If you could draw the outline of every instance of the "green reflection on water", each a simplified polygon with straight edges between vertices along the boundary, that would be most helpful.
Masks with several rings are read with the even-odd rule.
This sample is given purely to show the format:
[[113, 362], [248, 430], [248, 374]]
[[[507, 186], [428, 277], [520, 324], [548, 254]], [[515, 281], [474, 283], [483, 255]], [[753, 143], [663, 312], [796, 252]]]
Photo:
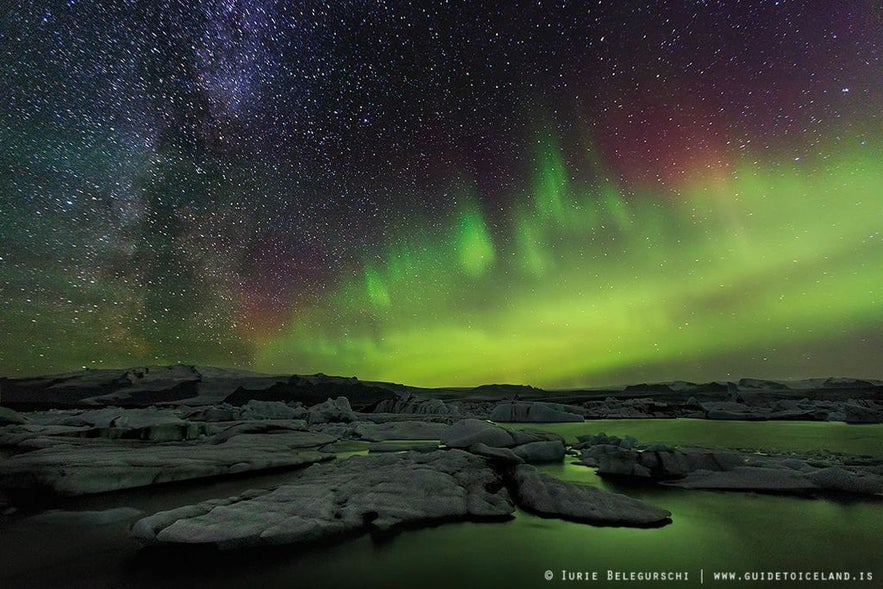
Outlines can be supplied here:
[[[568, 463], [541, 466], [542, 471], [569, 481], [595, 485], [652, 503], [671, 511], [673, 524], [659, 529], [602, 528], [543, 518], [519, 510], [513, 520], [502, 523], [453, 523], [406, 532], [380, 543], [367, 536], [320, 549], [293, 547], [269, 555], [261, 551], [244, 557], [222, 554], [215, 558], [195, 558], [184, 551], [177, 562], [164, 556], [138, 554], [125, 522], [101, 527], [30, 525], [23, 519], [0, 532], [0, 587], [127, 587], [153, 589], [160, 587], [263, 588], [333, 588], [346, 587], [399, 589], [523, 587], [699, 587], [699, 570], [705, 570], [706, 586], [791, 588], [879, 586], [883, 571], [880, 560], [883, 513], [880, 500], [848, 503], [755, 494], [683, 490], [650, 486], [630, 486], [601, 479], [590, 468]], [[837, 423], [792, 423], [707, 422], [688, 420], [618, 420], [580, 424], [533, 424], [518, 427], [553, 430], [572, 438], [578, 433], [599, 432], [634, 436], [642, 441], [681, 444], [764, 447], [779, 450], [829, 450], [881, 455], [881, 426], [849, 426]], [[149, 513], [215, 497], [232, 495], [250, 487], [265, 487], [284, 482], [292, 472], [236, 481], [219, 481], [193, 486], [171, 486], [83, 498], [78, 509], [105, 509], [130, 505]], [[711, 583], [708, 575], [713, 571], [874, 571], [873, 583]], [[607, 583], [607, 571], [686, 571], [689, 582]], [[561, 570], [599, 572], [600, 582], [563, 582], [559, 580]], [[344, 455], [364, 452], [367, 444], [353, 443], [339, 446]], [[546, 569], [555, 572], [553, 581], [543, 579]]]
[[839, 422], [778, 422], [714, 421], [694, 419], [623, 419], [619, 420], [592, 420], [581, 423], [525, 424], [502, 424], [511, 429], [537, 429], [555, 432], [563, 436], [571, 443], [576, 442], [576, 435], [603, 433], [620, 436], [630, 435], [647, 444], [660, 443], [677, 446], [723, 447], [805, 452], [826, 451], [873, 456], [883, 456], [883, 424], [861, 425], [851, 425]]

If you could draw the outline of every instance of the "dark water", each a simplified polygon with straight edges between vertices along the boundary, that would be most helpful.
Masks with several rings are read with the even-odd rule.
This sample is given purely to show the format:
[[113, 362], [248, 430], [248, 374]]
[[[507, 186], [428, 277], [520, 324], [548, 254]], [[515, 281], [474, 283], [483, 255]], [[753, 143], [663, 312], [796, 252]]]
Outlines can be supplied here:
[[[236, 555], [200, 554], [177, 550], [154, 552], [140, 550], [127, 531], [134, 518], [103, 525], [63, 520], [48, 524], [20, 516], [5, 520], [0, 535], [0, 584], [4, 589], [22, 587], [282, 587], [374, 587], [378, 588], [615, 586], [622, 587], [699, 587], [701, 569], [706, 585], [731, 587], [883, 587], [883, 502], [837, 502], [764, 495], [611, 486], [585, 467], [567, 464], [543, 467], [550, 474], [627, 493], [671, 510], [674, 523], [662, 529], [599, 528], [517, 513], [513, 520], [502, 523], [456, 523], [402, 533], [380, 542], [365, 536], [321, 549], [284, 549]], [[86, 498], [70, 504], [67, 509], [92, 511], [131, 506], [147, 513], [278, 483], [291, 475], [277, 474], [242, 480], [216, 482], [206, 486], [182, 485]], [[771, 449], [814, 449], [828, 437], [833, 450], [872, 448], [881, 454], [881, 428], [851, 428], [837, 424], [788, 424], [783, 428], [755, 428], [763, 424], [727, 423], [727, 436], [745, 426], [754, 445]], [[875, 579], [869, 582], [714, 582], [711, 576], [715, 570], [741, 573], [763, 571], [873, 572]], [[695, 434], [693, 422], [631, 422], [618, 429], [620, 422], [603, 422], [601, 430], [650, 440], [657, 434], [669, 436], [655, 441], [681, 443]], [[606, 582], [608, 571], [687, 572], [687, 582]], [[599, 581], [560, 581], [562, 569], [598, 574]], [[546, 570], [553, 570], [553, 581], [543, 579]]]
[[851, 425], [840, 422], [774, 422], [714, 421], [691, 419], [624, 419], [620, 420], [594, 420], [581, 423], [541, 424], [506, 424], [506, 427], [521, 429], [539, 429], [556, 432], [574, 443], [576, 434], [605, 433], [622, 437], [630, 434], [644, 444], [661, 443], [677, 446], [689, 446], [737, 448], [751, 448], [760, 450], [810, 452], [833, 452], [883, 457], [883, 424]]

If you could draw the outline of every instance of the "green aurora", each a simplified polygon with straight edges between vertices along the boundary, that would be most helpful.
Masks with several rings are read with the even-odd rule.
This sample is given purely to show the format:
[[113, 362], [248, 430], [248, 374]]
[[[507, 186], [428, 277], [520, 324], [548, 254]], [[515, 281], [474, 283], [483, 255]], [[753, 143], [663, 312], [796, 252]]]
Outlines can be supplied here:
[[[415, 223], [379, 256], [367, 257], [362, 272], [340, 284], [331, 295], [294, 309], [286, 331], [255, 341], [254, 369], [272, 372], [321, 372], [426, 386], [468, 386], [491, 382], [517, 382], [549, 387], [599, 385], [625, 381], [677, 379], [709, 380], [752, 375], [780, 378], [830, 375], [831, 367], [854, 367], [864, 375], [881, 367], [881, 352], [872, 339], [883, 331], [883, 156], [879, 144], [866, 139], [838, 143], [815, 161], [797, 159], [763, 164], [749, 157], [699, 170], [677, 190], [628, 190], [609, 181], [575, 181], [556, 142], [547, 140], [540, 149], [529, 198], [518, 203], [501, 222], [489, 223], [468, 181], [459, 183], [461, 211], [441, 232], [426, 220]], [[605, 177], [593, 150], [586, 150], [585, 160]]]
[[879, 2], [857, 1], [823, 11], [809, 2], [527, 2], [502, 12], [496, 3], [365, 2], [361, 3], [197, 2], [21, 2], [12, 4], [0, 29], [0, 89], [0, 359], [0, 375], [22, 377], [79, 370], [182, 363], [300, 374], [317, 372], [430, 386], [471, 386], [497, 381], [565, 388], [676, 380], [797, 379], [832, 376], [883, 379], [883, 77]]
[[[200, 283], [190, 295], [216, 304], [144, 323], [131, 310], [163, 309], [169, 302], [123, 280], [94, 280], [72, 285], [70, 274], [47, 255], [40, 289], [30, 289], [30, 274], [7, 266], [4, 273], [9, 295], [0, 325], [15, 343], [4, 350], [4, 373], [24, 375], [77, 368], [184, 362], [246, 367], [265, 372], [341, 374], [422, 386], [471, 386], [492, 382], [516, 382], [548, 387], [572, 387], [683, 379], [698, 381], [745, 377], [792, 378], [838, 375], [879, 378], [883, 359], [883, 153], [880, 141], [858, 139], [831, 144], [816, 161], [787, 159], [765, 164], [748, 156], [727, 165], [699, 169], [679, 189], [639, 190], [606, 181], [575, 181], [555, 140], [544, 141], [527, 195], [500, 215], [489, 215], [480, 205], [480, 195], [468, 181], [457, 182], [459, 214], [446, 219], [415, 219], [385, 243], [366, 244], [364, 265], [329, 290], [289, 302], [290, 314], [275, 330], [245, 331], [226, 287]], [[598, 178], [612, 177], [589, 148], [582, 156]], [[137, 301], [134, 307], [108, 301]]]

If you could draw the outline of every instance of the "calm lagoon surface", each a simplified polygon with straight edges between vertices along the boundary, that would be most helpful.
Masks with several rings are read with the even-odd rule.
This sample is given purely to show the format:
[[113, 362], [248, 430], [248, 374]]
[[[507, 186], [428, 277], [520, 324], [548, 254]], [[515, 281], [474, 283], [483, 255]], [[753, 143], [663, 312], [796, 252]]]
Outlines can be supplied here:
[[[102, 524], [68, 518], [50, 519], [18, 515], [4, 518], [0, 532], [0, 586], [7, 588], [30, 587], [206, 587], [219, 588], [374, 587], [378, 588], [614, 586], [623, 587], [697, 587], [701, 584], [724, 587], [883, 587], [883, 501], [846, 502], [744, 493], [697, 491], [616, 484], [597, 477], [591, 468], [568, 463], [540, 467], [547, 474], [628, 494], [672, 511], [672, 525], [657, 529], [602, 528], [544, 518], [518, 511], [514, 520], [498, 523], [452, 523], [407, 532], [379, 541], [367, 536], [320, 548], [285, 548], [228, 554], [174, 549], [158, 552], [140, 549], [127, 530], [137, 516]], [[576, 424], [546, 424], [519, 426], [556, 431], [569, 438], [584, 432], [631, 435], [646, 443], [754, 448], [770, 451], [829, 451], [880, 456], [883, 452], [883, 426], [850, 426], [838, 423], [709, 422], [696, 420], [619, 420]], [[70, 511], [103, 511], [127, 506], [148, 513], [285, 482], [291, 472], [241, 479], [143, 489], [78, 499], [61, 506]], [[713, 572], [791, 571], [873, 573], [873, 581], [831, 582], [714, 582]], [[687, 581], [607, 581], [608, 572], [685, 572]], [[561, 572], [598, 574], [598, 581], [563, 581]], [[545, 580], [545, 571], [552, 571], [552, 581]]]
[[580, 423], [532, 424], [502, 424], [512, 429], [540, 429], [560, 434], [570, 443], [575, 443], [577, 435], [604, 433], [621, 437], [629, 435], [646, 444], [660, 443], [675, 446], [684, 446], [744, 448], [775, 452], [832, 452], [882, 457], [883, 453], [883, 424], [854, 425], [838, 422], [778, 421], [717, 421], [697, 419], [619, 419], [615, 420], [592, 420]]

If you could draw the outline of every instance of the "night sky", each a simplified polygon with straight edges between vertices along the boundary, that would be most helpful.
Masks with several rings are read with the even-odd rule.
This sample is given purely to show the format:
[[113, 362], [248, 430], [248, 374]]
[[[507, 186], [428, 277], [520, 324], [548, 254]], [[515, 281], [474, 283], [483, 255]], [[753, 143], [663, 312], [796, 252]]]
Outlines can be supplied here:
[[883, 9], [878, 1], [747, 1], [437, 2], [220, 0], [32, 1], [0, 8], [0, 374], [19, 375], [176, 362], [242, 367], [265, 372], [338, 374], [432, 386], [511, 382], [557, 387], [680, 379], [704, 381], [744, 377], [883, 376]]

